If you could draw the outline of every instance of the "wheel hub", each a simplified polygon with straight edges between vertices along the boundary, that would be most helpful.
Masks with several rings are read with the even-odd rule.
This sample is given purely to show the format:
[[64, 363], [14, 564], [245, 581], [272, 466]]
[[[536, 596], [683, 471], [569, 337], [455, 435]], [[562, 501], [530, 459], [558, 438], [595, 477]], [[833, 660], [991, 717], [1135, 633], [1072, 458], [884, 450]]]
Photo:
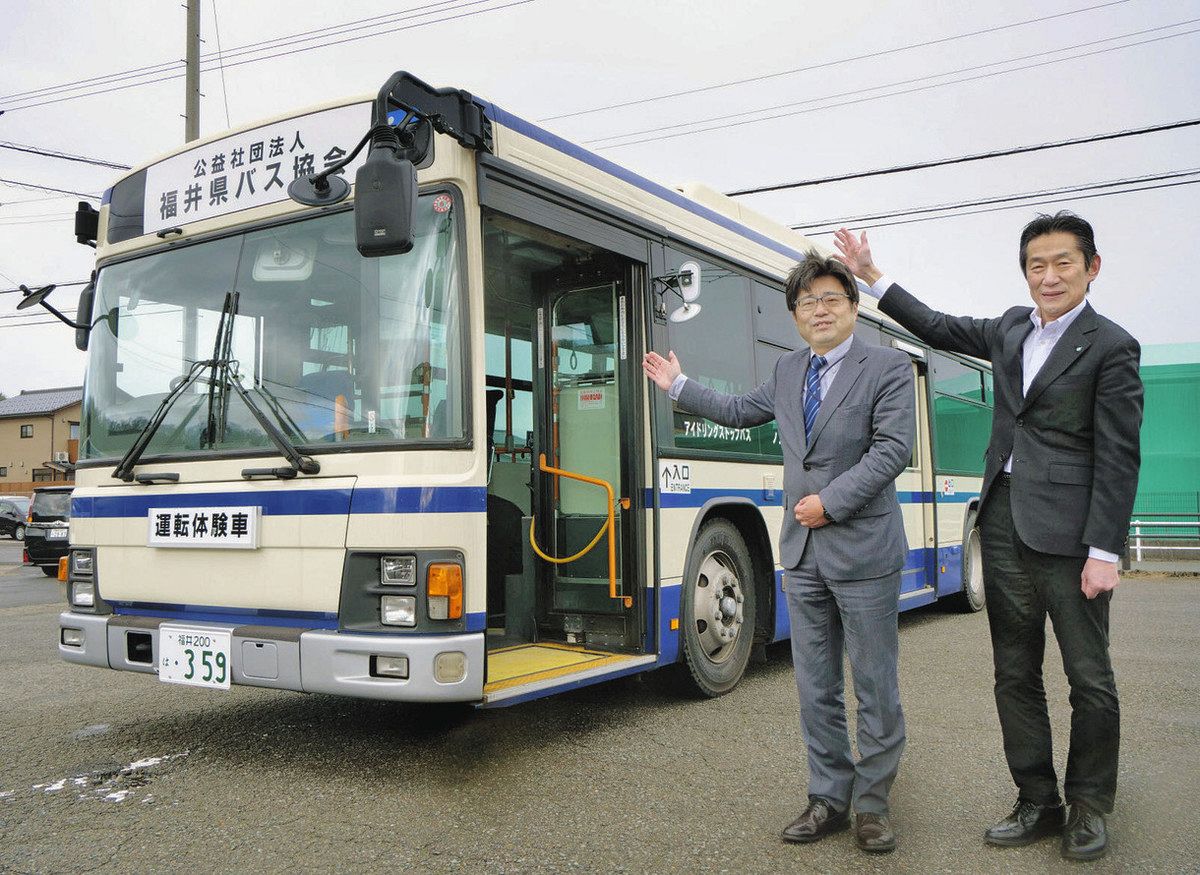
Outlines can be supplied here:
[[695, 585], [696, 629], [705, 652], [713, 662], [723, 662], [732, 654], [744, 621], [743, 605], [745, 597], [732, 560], [722, 551], [713, 551], [701, 564]]

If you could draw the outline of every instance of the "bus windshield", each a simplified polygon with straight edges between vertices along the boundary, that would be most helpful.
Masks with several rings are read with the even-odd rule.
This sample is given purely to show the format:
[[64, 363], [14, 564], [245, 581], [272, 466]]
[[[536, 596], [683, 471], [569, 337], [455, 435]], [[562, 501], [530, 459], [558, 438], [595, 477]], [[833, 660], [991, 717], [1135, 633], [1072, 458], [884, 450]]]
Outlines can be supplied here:
[[[79, 453], [82, 459], [119, 457], [129, 448], [166, 396], [185, 379], [195, 363], [230, 354], [232, 373], [292, 442], [312, 453], [334, 444], [445, 443], [464, 438], [464, 410], [461, 282], [454, 202], [449, 194], [435, 193], [419, 197], [414, 250], [404, 255], [367, 259], [357, 254], [353, 213], [348, 211], [234, 235], [106, 266], [98, 274], [94, 313], [102, 318], [91, 334]], [[173, 404], [143, 456], [261, 450], [274, 452], [273, 444], [237, 394], [215, 385], [208, 370]], [[238, 307], [222, 351], [214, 349], [222, 310], [228, 292], [238, 291]], [[219, 429], [211, 429], [213, 397], [223, 408]]]

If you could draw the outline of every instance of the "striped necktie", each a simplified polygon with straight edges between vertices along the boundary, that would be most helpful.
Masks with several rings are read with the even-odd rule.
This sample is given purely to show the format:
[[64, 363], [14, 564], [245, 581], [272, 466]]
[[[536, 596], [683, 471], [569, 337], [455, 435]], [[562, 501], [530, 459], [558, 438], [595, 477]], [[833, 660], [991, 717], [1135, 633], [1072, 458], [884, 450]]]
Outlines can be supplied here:
[[812, 355], [806, 378], [806, 386], [804, 408], [804, 416], [806, 439], [810, 436], [820, 411], [821, 399], [820, 373], [826, 364], [826, 359], [819, 355]]

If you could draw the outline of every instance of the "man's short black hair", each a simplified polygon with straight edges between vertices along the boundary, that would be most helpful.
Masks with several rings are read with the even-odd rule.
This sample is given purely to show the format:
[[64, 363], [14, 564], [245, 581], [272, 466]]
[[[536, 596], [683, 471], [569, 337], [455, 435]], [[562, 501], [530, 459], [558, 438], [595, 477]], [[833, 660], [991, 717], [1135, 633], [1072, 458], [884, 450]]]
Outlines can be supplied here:
[[814, 281], [823, 277], [832, 277], [840, 283], [852, 304], [858, 305], [859, 294], [856, 282], [851, 272], [844, 264], [832, 257], [824, 257], [814, 250], [809, 250], [805, 255], [804, 260], [798, 263], [789, 274], [785, 285], [786, 303], [789, 311], [794, 311], [801, 294], [810, 290]]
[[1019, 259], [1022, 272], [1026, 270], [1028, 244], [1034, 238], [1057, 232], [1071, 233], [1076, 239], [1078, 246], [1084, 257], [1085, 267], [1090, 268], [1097, 253], [1093, 228], [1085, 219], [1069, 211], [1063, 210], [1052, 215], [1040, 214], [1025, 226], [1020, 237]]

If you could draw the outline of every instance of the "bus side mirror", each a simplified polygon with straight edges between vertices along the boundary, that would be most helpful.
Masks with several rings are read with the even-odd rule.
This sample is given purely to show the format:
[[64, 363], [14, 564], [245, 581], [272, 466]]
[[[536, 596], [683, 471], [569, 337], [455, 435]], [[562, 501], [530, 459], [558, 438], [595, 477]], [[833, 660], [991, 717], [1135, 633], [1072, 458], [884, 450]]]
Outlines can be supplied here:
[[87, 351], [91, 327], [92, 313], [94, 304], [95, 286], [94, 281], [89, 281], [81, 291], [75, 320], [78, 326], [75, 330], [75, 346], [81, 351]]
[[413, 233], [416, 217], [417, 180], [416, 169], [412, 162], [399, 156], [396, 149], [373, 144], [370, 154], [356, 175], [354, 212], [355, 216], [357, 249], [363, 257], [378, 257], [410, 252], [414, 244]]
[[78, 243], [95, 248], [98, 237], [98, 228], [99, 212], [86, 201], [78, 201], [75, 216], [75, 236]]

